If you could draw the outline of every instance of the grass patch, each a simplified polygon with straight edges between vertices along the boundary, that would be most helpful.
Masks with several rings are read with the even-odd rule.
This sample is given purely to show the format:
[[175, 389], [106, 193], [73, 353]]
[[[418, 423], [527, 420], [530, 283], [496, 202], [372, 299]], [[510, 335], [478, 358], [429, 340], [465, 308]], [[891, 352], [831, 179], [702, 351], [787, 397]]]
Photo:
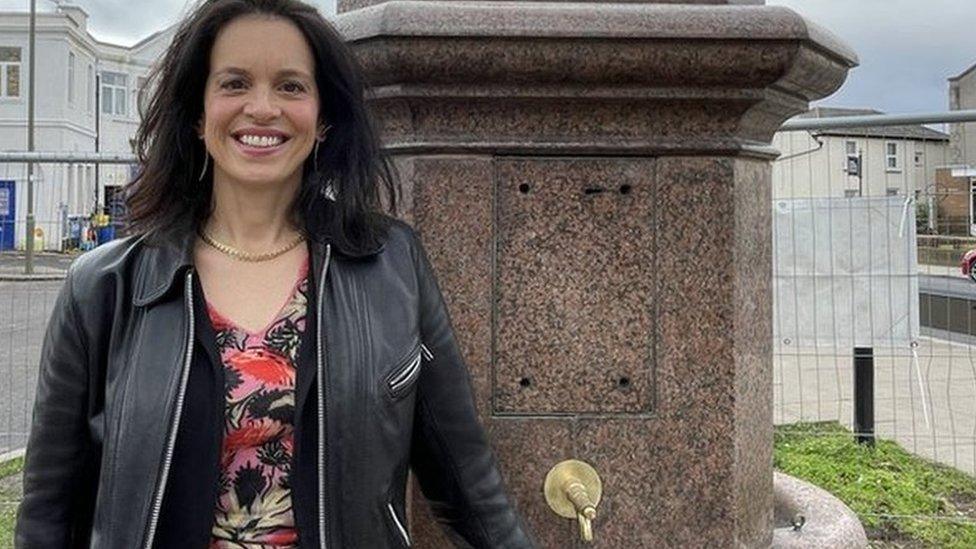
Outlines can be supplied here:
[[976, 548], [976, 479], [955, 469], [931, 462], [907, 452], [894, 442], [878, 439], [874, 448], [857, 444], [851, 432], [836, 422], [804, 423], [777, 427], [775, 431], [774, 466], [782, 472], [803, 479], [828, 491], [844, 502], [858, 515], [871, 539], [944, 548]]
[[13, 547], [13, 536], [17, 507], [15, 502], [19, 500], [19, 491], [15, 487], [18, 481], [14, 479], [23, 469], [23, 457], [0, 463], [0, 548]]
[[0, 463], [0, 479], [8, 477], [21, 472], [23, 468], [24, 458], [20, 457], [15, 459]]

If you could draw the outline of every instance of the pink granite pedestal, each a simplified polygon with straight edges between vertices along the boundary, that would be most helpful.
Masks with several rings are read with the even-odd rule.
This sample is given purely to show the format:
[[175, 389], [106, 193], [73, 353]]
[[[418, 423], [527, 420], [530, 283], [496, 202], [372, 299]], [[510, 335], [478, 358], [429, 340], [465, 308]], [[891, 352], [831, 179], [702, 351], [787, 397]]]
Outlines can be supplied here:
[[[549, 468], [568, 457], [588, 461], [603, 478], [604, 494], [594, 526], [595, 547], [769, 547], [773, 532], [770, 161], [776, 154], [767, 144], [782, 121], [839, 88], [857, 57], [834, 37], [785, 8], [766, 7], [761, 0], [627, 3], [407, 1], [339, 1], [338, 25], [360, 59], [371, 86], [371, 102], [389, 151], [395, 155], [409, 198], [407, 218], [419, 229], [437, 272], [475, 385], [479, 412], [491, 434], [509, 490], [542, 547], [581, 548], [575, 522], [556, 516], [543, 501], [542, 483]], [[418, 489], [413, 491], [410, 527], [418, 547], [449, 546], [429, 517]]]

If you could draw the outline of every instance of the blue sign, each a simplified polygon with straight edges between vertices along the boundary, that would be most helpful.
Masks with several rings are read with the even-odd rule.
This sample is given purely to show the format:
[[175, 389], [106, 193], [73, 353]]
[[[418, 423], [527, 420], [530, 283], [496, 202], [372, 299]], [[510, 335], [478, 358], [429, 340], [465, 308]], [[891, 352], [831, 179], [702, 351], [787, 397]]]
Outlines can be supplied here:
[[14, 249], [15, 224], [16, 206], [16, 197], [15, 193], [16, 189], [14, 181], [0, 181], [0, 251]]

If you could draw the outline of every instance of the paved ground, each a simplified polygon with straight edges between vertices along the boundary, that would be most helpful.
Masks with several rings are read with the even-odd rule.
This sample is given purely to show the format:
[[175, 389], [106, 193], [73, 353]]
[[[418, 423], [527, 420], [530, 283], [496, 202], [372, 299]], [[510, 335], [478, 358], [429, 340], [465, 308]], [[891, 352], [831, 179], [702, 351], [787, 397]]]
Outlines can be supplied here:
[[25, 436], [32, 406], [42, 338], [54, 300], [62, 283], [58, 281], [0, 281], [0, 453], [23, 446], [26, 440]]
[[[897, 441], [912, 452], [976, 475], [976, 338], [923, 329], [923, 333], [938, 337], [922, 337], [913, 353], [911, 348], [877, 348], [875, 363], [875, 414], [877, 435]], [[778, 424], [805, 421], [837, 420], [850, 428], [853, 422], [853, 358], [851, 349], [818, 348], [798, 349], [777, 345], [774, 358], [774, 422]], [[976, 300], [976, 284], [955, 268], [923, 265], [919, 269], [919, 288], [924, 292]]]
[[[875, 349], [875, 408], [876, 434], [894, 440], [912, 452], [976, 475], [976, 346], [925, 336], [920, 339], [914, 356], [911, 349]], [[777, 346], [774, 358], [774, 422], [778, 424], [806, 421], [837, 420], [850, 428], [853, 421], [853, 357], [850, 349], [793, 349]]]
[[[32, 406], [42, 338], [53, 303], [62, 282], [58, 280], [16, 280], [24, 277], [25, 254], [21, 252], [2, 252], [0, 256], [0, 453], [24, 446]], [[35, 255], [34, 274], [49, 277], [63, 275], [77, 254], [64, 254], [43, 253]]]
[[[65, 254], [43, 253], [35, 255], [34, 266], [34, 273], [39, 274], [63, 274], [78, 254]], [[25, 254], [22, 252], [2, 252], [0, 255], [0, 276], [7, 275], [23, 275], [25, 272]]]

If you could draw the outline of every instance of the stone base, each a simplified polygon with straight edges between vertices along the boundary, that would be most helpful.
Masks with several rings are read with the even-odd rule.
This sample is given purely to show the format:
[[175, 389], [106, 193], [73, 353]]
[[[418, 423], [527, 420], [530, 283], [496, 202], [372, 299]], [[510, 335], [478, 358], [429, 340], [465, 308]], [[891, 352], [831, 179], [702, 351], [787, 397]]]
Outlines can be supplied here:
[[772, 548], [780, 549], [859, 549], [868, 547], [868, 541], [864, 529], [854, 512], [832, 494], [813, 485], [785, 474], [774, 472], [774, 527]]

